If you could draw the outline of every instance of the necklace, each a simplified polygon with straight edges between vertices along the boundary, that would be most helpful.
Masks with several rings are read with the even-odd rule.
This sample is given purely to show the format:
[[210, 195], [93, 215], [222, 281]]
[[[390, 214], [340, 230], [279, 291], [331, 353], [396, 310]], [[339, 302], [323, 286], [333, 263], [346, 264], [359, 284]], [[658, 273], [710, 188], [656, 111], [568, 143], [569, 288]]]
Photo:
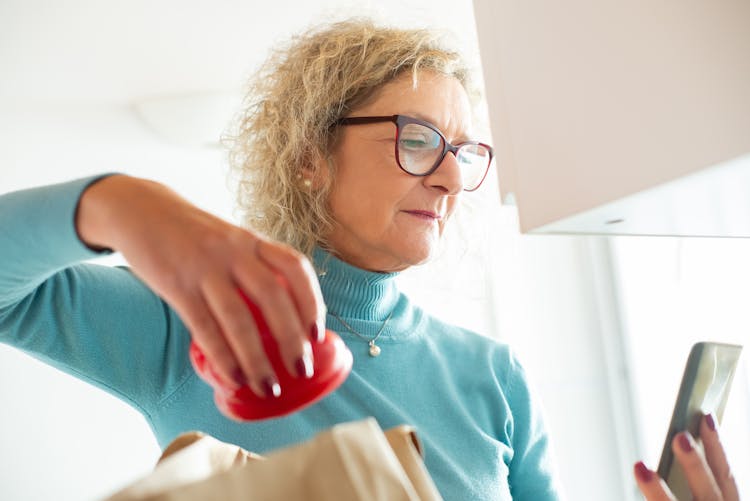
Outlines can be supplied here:
[[328, 312], [332, 315], [350, 332], [367, 342], [369, 347], [369, 354], [371, 357], [375, 357], [379, 356], [381, 352], [381, 348], [374, 343], [382, 333], [391, 318], [393, 311], [392, 311], [383, 323], [377, 334], [373, 338], [369, 339], [356, 331], [337, 314], [329, 310]]

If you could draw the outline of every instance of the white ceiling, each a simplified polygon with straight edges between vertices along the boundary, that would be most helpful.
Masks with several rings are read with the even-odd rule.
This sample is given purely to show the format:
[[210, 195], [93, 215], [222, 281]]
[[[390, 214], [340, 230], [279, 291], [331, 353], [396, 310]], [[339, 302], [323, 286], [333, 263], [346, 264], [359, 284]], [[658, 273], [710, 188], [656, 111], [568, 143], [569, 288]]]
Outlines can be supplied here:
[[261, 62], [271, 45], [312, 23], [364, 14], [402, 25], [432, 25], [450, 30], [472, 60], [478, 60], [471, 0], [433, 0], [429, 1], [389, 0], [366, 2], [327, 0], [313, 2], [214, 0], [116, 0], [0, 0], [0, 106], [23, 106], [42, 103], [132, 104], [149, 98], [218, 92], [236, 92], [251, 70]]

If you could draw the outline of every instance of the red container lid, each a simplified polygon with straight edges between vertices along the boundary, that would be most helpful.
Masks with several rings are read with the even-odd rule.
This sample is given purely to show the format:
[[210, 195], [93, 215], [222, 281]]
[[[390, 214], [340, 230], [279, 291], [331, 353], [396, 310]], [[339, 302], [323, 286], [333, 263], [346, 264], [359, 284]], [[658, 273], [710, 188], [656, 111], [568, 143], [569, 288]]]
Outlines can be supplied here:
[[342, 384], [351, 372], [353, 361], [352, 354], [337, 334], [326, 329], [324, 342], [312, 342], [314, 376], [309, 379], [290, 374], [285, 368], [278, 346], [269, 329], [258, 307], [240, 291], [256, 322], [266, 354], [276, 374], [281, 390], [280, 397], [258, 397], [247, 385], [236, 389], [226, 387], [217, 376], [196, 343], [191, 343], [189, 354], [195, 370], [214, 390], [215, 403], [221, 412], [228, 417], [241, 421], [260, 420], [286, 415], [313, 404], [332, 392]]

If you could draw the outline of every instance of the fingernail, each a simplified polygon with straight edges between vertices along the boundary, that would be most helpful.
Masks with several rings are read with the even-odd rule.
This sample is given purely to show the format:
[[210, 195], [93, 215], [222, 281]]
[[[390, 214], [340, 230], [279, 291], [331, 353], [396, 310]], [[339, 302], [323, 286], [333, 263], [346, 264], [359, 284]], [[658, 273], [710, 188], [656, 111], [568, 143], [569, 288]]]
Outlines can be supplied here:
[[681, 449], [685, 452], [691, 452], [693, 449], [691, 442], [686, 432], [683, 432], [678, 435], [678, 442]]
[[322, 343], [325, 339], [325, 329], [318, 323], [314, 323], [311, 327], [311, 336], [312, 340], [318, 343]]
[[278, 382], [272, 377], [266, 377], [262, 382], [262, 386], [266, 397], [270, 397], [277, 398], [281, 395], [281, 388]]
[[705, 415], [705, 417], [706, 423], [709, 429], [714, 432], [716, 431], [716, 424], [712, 414], [711, 415], [710, 413]]
[[649, 482], [652, 480], [654, 473], [646, 467], [642, 460], [635, 464], [635, 472], [639, 480], [645, 483]]
[[314, 372], [312, 360], [308, 353], [297, 359], [295, 366], [297, 373], [298, 377], [303, 377], [309, 379], [313, 376]]
[[247, 383], [247, 379], [243, 372], [241, 368], [236, 368], [233, 372], [232, 374], [234, 382], [238, 384], [240, 386], [245, 386]]

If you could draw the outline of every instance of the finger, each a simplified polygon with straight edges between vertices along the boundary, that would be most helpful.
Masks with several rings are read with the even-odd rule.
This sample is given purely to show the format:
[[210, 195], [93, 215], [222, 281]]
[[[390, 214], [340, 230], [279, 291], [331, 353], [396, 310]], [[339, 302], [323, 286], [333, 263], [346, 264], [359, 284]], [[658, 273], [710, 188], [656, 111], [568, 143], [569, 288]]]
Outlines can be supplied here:
[[210, 311], [209, 307], [199, 295], [174, 304], [174, 308], [187, 327], [193, 340], [201, 350], [209, 362], [214, 372], [222, 382], [232, 387], [237, 388], [244, 385], [244, 377], [239, 364], [222, 335], [220, 328]]
[[716, 420], [713, 415], [707, 413], [702, 421], [700, 427], [700, 433], [704, 448], [706, 460], [712, 472], [724, 499], [728, 501], [734, 501], [739, 499], [738, 487], [735, 479], [732, 473], [721, 442], [716, 424]]
[[260, 241], [256, 249], [257, 255], [272, 269], [283, 277], [289, 287], [289, 291], [297, 308], [302, 325], [307, 328], [310, 336], [313, 341], [321, 342], [325, 336], [325, 322], [326, 310], [316, 273], [311, 263], [305, 255], [288, 246]]
[[234, 284], [228, 276], [216, 275], [205, 277], [201, 285], [202, 291], [205, 299], [220, 327], [224, 338], [237, 360], [246, 381], [254, 393], [261, 397], [278, 397], [281, 391], [278, 380], [262, 345], [254, 319], [238, 293]]
[[271, 334], [277, 342], [286, 370], [291, 374], [300, 377], [310, 378], [313, 374], [313, 367], [312, 350], [308, 336], [300, 321], [296, 308], [286, 288], [279, 281], [276, 274], [260, 260], [255, 257], [254, 262], [237, 269], [235, 278], [239, 286], [250, 300], [257, 305], [268, 325]]
[[676, 458], [682, 467], [694, 498], [704, 500], [721, 500], [721, 492], [702, 454], [696, 448], [696, 444], [690, 433], [686, 431], [676, 434], [672, 442], [672, 448]]
[[664, 482], [660, 479], [656, 473], [646, 467], [643, 462], [639, 462], [634, 465], [634, 475], [638, 486], [641, 492], [648, 501], [677, 501]]

